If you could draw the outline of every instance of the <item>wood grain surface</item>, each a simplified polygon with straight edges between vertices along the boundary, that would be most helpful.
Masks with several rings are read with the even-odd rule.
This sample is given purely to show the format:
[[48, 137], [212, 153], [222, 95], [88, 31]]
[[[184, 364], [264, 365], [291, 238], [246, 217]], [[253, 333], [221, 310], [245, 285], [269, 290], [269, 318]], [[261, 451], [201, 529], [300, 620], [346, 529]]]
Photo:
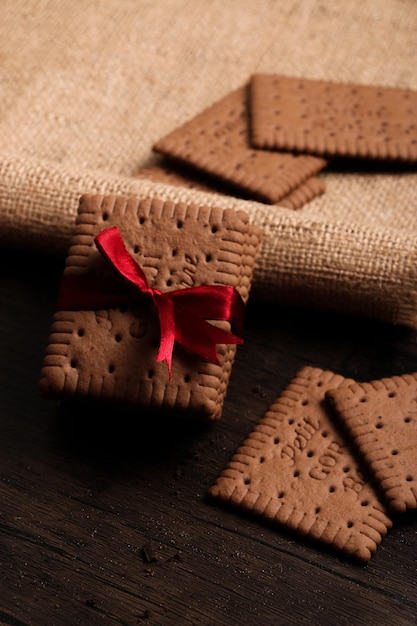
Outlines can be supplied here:
[[0, 362], [0, 623], [12, 626], [137, 625], [279, 625], [284, 624], [415, 625], [417, 612], [416, 560], [417, 556], [417, 516], [399, 517], [367, 566], [361, 566], [277, 528], [208, 501], [206, 492], [235, 450], [301, 366], [313, 365], [364, 381], [417, 370], [417, 332], [367, 320], [269, 306], [251, 300], [247, 313], [245, 345], [239, 348], [221, 421], [209, 425], [192, 421], [165, 420], [137, 411], [126, 412], [111, 406], [54, 403], [39, 397], [38, 380], [62, 267], [62, 259], [32, 257], [14, 250], [0, 251]]

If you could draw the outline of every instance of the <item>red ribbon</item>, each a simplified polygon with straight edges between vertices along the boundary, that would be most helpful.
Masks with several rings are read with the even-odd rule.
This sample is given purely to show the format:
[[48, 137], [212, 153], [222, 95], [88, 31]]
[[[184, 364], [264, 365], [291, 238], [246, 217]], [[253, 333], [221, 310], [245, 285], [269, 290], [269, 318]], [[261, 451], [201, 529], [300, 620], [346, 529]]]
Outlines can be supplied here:
[[[142, 268], [129, 253], [117, 228], [111, 227], [100, 232], [95, 238], [95, 242], [100, 252], [130, 284], [133, 288], [150, 297], [157, 311], [160, 327], [160, 344], [156, 362], [166, 361], [170, 379], [172, 370], [172, 354], [175, 341], [179, 343], [199, 356], [215, 363], [219, 363], [216, 344], [243, 344], [243, 339], [237, 335], [214, 326], [205, 320], [220, 320], [229, 321], [233, 329], [241, 335], [243, 323], [244, 304], [239, 293], [232, 286], [216, 285], [205, 285], [164, 292], [150, 287]], [[118, 289], [110, 293], [101, 289], [97, 284], [93, 285], [94, 278], [79, 274], [66, 274], [63, 279], [57, 305], [59, 309], [104, 308], [122, 305], [132, 300], [132, 290], [128, 291]]]

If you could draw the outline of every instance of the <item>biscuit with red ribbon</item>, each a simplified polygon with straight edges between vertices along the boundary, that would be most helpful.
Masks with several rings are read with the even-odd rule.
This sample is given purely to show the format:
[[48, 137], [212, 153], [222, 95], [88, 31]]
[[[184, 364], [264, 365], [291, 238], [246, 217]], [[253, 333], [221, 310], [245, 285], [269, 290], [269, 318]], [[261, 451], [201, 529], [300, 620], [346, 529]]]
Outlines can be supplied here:
[[245, 212], [153, 199], [142, 199], [119, 196], [86, 195], [81, 198], [75, 231], [71, 241], [41, 376], [41, 388], [44, 393], [61, 396], [84, 396], [105, 399], [177, 413], [195, 413], [211, 419], [220, 418], [237, 345], [242, 343], [243, 309], [249, 295], [261, 231], [250, 223]]

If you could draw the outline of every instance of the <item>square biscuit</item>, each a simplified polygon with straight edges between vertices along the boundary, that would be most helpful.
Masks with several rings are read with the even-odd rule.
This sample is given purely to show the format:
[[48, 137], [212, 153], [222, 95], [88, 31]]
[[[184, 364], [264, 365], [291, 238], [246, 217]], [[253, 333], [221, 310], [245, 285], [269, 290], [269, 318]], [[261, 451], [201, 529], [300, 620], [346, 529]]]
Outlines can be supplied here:
[[[156, 362], [159, 344], [159, 325], [156, 313], [147, 299], [140, 298], [136, 301], [94, 310], [72, 310], [70, 306], [55, 313], [41, 374], [40, 388], [47, 395], [92, 397], [179, 414], [196, 414], [212, 420], [220, 418], [237, 345], [217, 345], [220, 364], [208, 362], [176, 343], [174, 347], [171, 380], [165, 362]], [[236, 288], [244, 302], [248, 300], [254, 266], [262, 230], [251, 224], [243, 211], [225, 210], [156, 199], [142, 199], [119, 196], [86, 195], [81, 198], [75, 230], [70, 244], [63, 277], [92, 277], [99, 282], [105, 280], [108, 291], [115, 289], [120, 278], [99, 252], [94, 241], [95, 236], [106, 227], [117, 226], [129, 253], [142, 268], [151, 287], [163, 292], [201, 285], [229, 285]], [[229, 322], [213, 322], [226, 330], [230, 329]]]
[[398, 513], [417, 509], [417, 372], [363, 383], [357, 383], [342, 389], [329, 391], [327, 397], [370, 471], [376, 483], [385, 497], [391, 510]]
[[368, 158], [417, 162], [417, 91], [390, 87], [382, 87], [299, 78], [270, 74], [254, 74], [250, 83], [251, 143], [255, 148], [262, 149], [294, 151], [331, 158], [336, 156]]
[[209, 490], [210, 496], [308, 537], [362, 562], [368, 562], [392, 523], [374, 488], [364, 473], [346, 439], [337, 427], [325, 402], [325, 393], [331, 389], [342, 389], [354, 381], [331, 372], [312, 367], [303, 367], [269, 409], [231, 459], [226, 467]]

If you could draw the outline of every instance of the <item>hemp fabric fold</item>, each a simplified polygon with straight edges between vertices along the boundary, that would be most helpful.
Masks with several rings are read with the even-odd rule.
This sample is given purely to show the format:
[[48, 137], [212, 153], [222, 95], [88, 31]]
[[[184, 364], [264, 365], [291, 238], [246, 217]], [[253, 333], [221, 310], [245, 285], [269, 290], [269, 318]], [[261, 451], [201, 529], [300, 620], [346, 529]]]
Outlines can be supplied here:
[[326, 192], [297, 211], [236, 198], [165, 185], [134, 177], [139, 170], [157, 160], [151, 148], [158, 139], [244, 83], [256, 72], [275, 73], [301, 77], [416, 89], [417, 3], [413, 0], [350, 0], [338, 3], [331, 0], [206, 0], [165, 0], [159, 3], [142, 0], [3, 0], [0, 6], [0, 244], [63, 256], [71, 234], [81, 193], [95, 192], [154, 197], [243, 209], [265, 232], [254, 276], [252, 298], [367, 316], [417, 328], [417, 168], [381, 164], [345, 163], [331, 166], [320, 175], [326, 183]]

